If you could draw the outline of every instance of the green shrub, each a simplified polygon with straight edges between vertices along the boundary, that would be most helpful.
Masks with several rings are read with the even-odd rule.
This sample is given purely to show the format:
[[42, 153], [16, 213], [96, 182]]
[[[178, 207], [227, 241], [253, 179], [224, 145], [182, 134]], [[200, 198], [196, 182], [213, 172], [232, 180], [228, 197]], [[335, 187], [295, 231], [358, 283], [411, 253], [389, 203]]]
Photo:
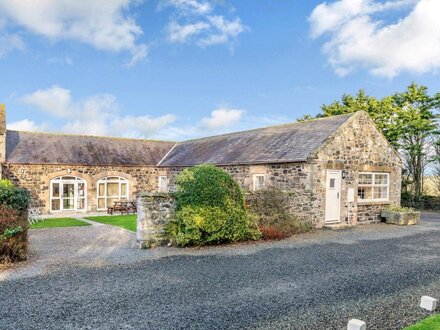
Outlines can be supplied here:
[[406, 207], [394, 205], [391, 205], [387, 207], [383, 210], [395, 212], [414, 212], [415, 210], [414, 208], [410, 207]]
[[200, 165], [195, 167], [186, 169], [176, 178], [177, 190], [176, 194], [177, 200], [177, 208], [179, 209], [184, 206], [217, 206], [221, 208], [226, 207], [226, 200], [231, 199], [236, 206], [244, 208], [244, 197], [243, 193], [238, 185], [228, 173], [212, 165]]
[[263, 235], [263, 239], [281, 239], [296, 234], [309, 231], [312, 229], [311, 224], [301, 219], [295, 214], [290, 211], [290, 199], [296, 198], [293, 194], [284, 192], [274, 187], [270, 187], [270, 188], [258, 191], [248, 195], [246, 200], [249, 210], [257, 216], [258, 222], [258, 226]]
[[168, 225], [167, 230], [171, 235], [178, 246], [186, 246], [216, 244], [228, 242], [233, 242], [246, 239], [258, 239], [260, 235], [256, 227], [251, 225], [250, 219], [247, 215], [245, 210], [234, 207], [224, 210], [219, 207], [205, 206], [186, 206], [177, 212], [175, 218]]
[[226, 243], [249, 239], [258, 239], [261, 235], [252, 217], [247, 213], [244, 203], [244, 196], [239, 186], [228, 173], [212, 165], [202, 165], [186, 169], [176, 178], [177, 188], [176, 196], [177, 204], [176, 214], [166, 227], [166, 231], [178, 246], [185, 246]]
[[27, 189], [19, 188], [17, 187], [9, 180], [2, 179], [4, 180], [0, 180], [0, 205], [5, 205], [5, 206], [15, 210], [19, 213], [23, 214], [27, 212], [30, 201], [30, 195]]

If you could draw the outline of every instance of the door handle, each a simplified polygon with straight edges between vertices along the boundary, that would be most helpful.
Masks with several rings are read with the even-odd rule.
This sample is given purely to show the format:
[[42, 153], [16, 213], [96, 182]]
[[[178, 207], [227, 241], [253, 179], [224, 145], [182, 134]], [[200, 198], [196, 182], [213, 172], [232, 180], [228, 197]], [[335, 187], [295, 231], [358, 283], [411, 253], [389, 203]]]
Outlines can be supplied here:
[[337, 197], [339, 200], [339, 192], [337, 192]]

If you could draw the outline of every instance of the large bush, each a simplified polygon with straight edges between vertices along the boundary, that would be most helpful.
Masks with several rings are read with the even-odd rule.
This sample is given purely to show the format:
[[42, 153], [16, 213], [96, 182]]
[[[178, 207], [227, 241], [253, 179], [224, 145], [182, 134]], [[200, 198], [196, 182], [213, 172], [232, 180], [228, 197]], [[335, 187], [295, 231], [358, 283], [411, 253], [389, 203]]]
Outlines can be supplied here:
[[15, 187], [9, 180], [0, 180], [0, 262], [10, 262], [22, 260], [26, 259], [28, 221], [27, 220], [27, 211], [30, 199], [29, 194], [27, 190]]
[[259, 238], [260, 234], [256, 225], [247, 212], [244, 203], [244, 196], [239, 186], [228, 173], [212, 165], [201, 165], [183, 171], [176, 179], [177, 187], [176, 197], [177, 201], [177, 207], [175, 216], [168, 224], [166, 230], [177, 245], [182, 246], [213, 244]]
[[30, 196], [28, 190], [21, 188], [16, 187], [10, 180], [1, 179], [0, 182], [0, 205], [4, 205], [15, 210], [21, 214], [27, 212], [30, 200]]
[[228, 173], [212, 165], [200, 165], [193, 168], [186, 169], [176, 178], [177, 190], [176, 194], [177, 198], [178, 208], [185, 206], [216, 206], [221, 208], [225, 208], [230, 199], [235, 206], [244, 209], [244, 197], [243, 193], [238, 185]]
[[281, 239], [296, 234], [309, 231], [312, 229], [310, 222], [305, 221], [299, 217], [290, 210], [290, 200], [296, 198], [293, 194], [281, 191], [282, 190], [272, 187], [258, 191], [248, 195], [247, 200], [248, 207], [251, 212], [256, 215], [258, 222], [258, 226], [262, 234], [264, 239]]

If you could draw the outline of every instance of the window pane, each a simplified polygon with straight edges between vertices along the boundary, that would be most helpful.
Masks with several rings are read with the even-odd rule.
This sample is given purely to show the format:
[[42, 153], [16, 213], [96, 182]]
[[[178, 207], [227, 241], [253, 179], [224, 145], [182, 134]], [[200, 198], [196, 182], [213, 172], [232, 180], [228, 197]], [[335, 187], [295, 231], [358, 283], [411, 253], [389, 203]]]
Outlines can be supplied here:
[[387, 197], [387, 187], [374, 187], [374, 194], [373, 198], [376, 199], [386, 199]]
[[77, 209], [79, 210], [83, 210], [85, 207], [85, 199], [83, 198], [79, 198], [77, 204]]
[[83, 183], [78, 183], [78, 197], [84, 197], [85, 195], [85, 184]]
[[114, 181], [118, 181], [121, 179], [118, 177], [108, 177], [106, 178], [109, 182], [110, 180]]
[[59, 211], [60, 209], [60, 200], [58, 199], [53, 199], [52, 202], [52, 210], [55, 211]]
[[335, 188], [335, 180], [336, 179], [332, 178], [330, 180], [330, 187], [328, 188]]
[[128, 195], [127, 190], [127, 184], [125, 183], [121, 183], [121, 196], [127, 197], [126, 196]]
[[74, 200], [73, 198], [71, 199], [63, 199], [63, 209], [70, 210], [70, 209], [74, 209]]
[[365, 174], [359, 174], [359, 184], [372, 184], [372, 174], [367, 174], [363, 173]]
[[264, 179], [265, 179], [263, 175], [259, 175], [254, 177], [254, 190], [260, 190], [264, 188]]
[[60, 187], [59, 183], [52, 183], [52, 197], [59, 197], [60, 195]]
[[167, 178], [164, 176], [159, 176], [158, 178], [159, 192], [167, 192], [168, 188], [167, 190]]
[[358, 190], [358, 195], [359, 199], [372, 199], [373, 192], [373, 188], [371, 187], [359, 187]]
[[98, 196], [105, 196], [105, 184], [103, 183], [99, 183], [98, 190]]
[[108, 183], [107, 186], [107, 196], [119, 196], [119, 183]]
[[107, 201], [107, 206], [109, 207], [114, 205], [114, 202], [118, 202], [119, 200], [119, 198], [108, 198]]
[[63, 197], [74, 197], [74, 184], [63, 184]]
[[388, 184], [388, 175], [386, 174], [375, 174], [375, 184]]
[[105, 199], [103, 198], [99, 198], [98, 201], [98, 208], [100, 209], [104, 209], [106, 207], [105, 204]]

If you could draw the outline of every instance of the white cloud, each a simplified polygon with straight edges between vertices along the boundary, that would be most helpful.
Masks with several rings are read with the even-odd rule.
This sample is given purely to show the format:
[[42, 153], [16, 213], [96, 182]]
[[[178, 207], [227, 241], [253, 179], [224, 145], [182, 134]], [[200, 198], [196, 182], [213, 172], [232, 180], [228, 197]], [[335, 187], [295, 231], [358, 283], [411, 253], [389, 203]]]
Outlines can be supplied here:
[[193, 23], [182, 25], [175, 21], [169, 23], [167, 28], [168, 32], [168, 38], [170, 42], [184, 43], [188, 41], [192, 37], [196, 35], [209, 28], [209, 24], [202, 22]]
[[237, 124], [242, 118], [243, 113], [244, 115], [244, 110], [236, 109], [221, 108], [212, 111], [210, 116], [202, 118], [201, 122], [201, 126], [205, 129], [212, 130], [223, 129], [228, 127], [233, 124]]
[[41, 124], [39, 125], [35, 123], [35, 122], [28, 119], [23, 119], [25, 120], [18, 121], [7, 125], [8, 130], [28, 131], [44, 131], [49, 127], [45, 124]]
[[25, 47], [24, 43], [22, 39], [19, 35], [15, 34], [11, 34], [5, 33], [2, 35], [0, 35], [0, 58], [1, 58], [5, 56], [10, 52], [16, 50], [23, 50]]
[[[225, 133], [242, 130], [278, 124], [288, 119], [274, 116], [266, 117], [247, 115], [245, 110], [226, 106], [221, 106], [211, 111], [209, 115], [198, 119], [193, 117], [190, 122], [182, 120], [177, 123], [178, 116], [169, 113], [159, 116], [125, 114], [118, 104], [115, 96], [111, 94], [96, 94], [80, 100], [74, 100], [71, 90], [55, 85], [47, 89], [41, 89], [22, 97], [18, 100], [46, 114], [44, 121], [52, 124], [39, 124], [33, 121], [26, 119], [8, 125], [9, 129], [33, 131], [57, 131], [75, 134], [81, 134], [107, 136], [116, 136], [140, 138], [151, 138], [167, 140], [182, 140]], [[60, 121], [65, 123], [56, 125]]]
[[[440, 67], [440, 21], [437, 16], [440, 11], [440, 0], [402, 0], [381, 2], [372, 0], [339, 0], [329, 4], [324, 2], [316, 7], [309, 18], [311, 29], [311, 35], [314, 39], [328, 34], [329, 40], [323, 45], [323, 51], [328, 57], [330, 64], [338, 75], [345, 75], [359, 68], [365, 68], [373, 74], [392, 78], [402, 72], [421, 73], [436, 72]], [[403, 13], [404, 8], [410, 12], [396, 22], [388, 22], [378, 19], [378, 14], [383, 18], [397, 10]]]
[[22, 96], [21, 100], [23, 103], [37, 107], [54, 116], [59, 117], [69, 117], [73, 115], [72, 113], [73, 109], [70, 109], [71, 103], [71, 95], [69, 90], [68, 90], [55, 85], [50, 88], [45, 90], [38, 90], [30, 94]]
[[246, 30], [246, 28], [241, 22], [240, 18], [236, 18], [232, 21], [228, 21], [222, 16], [209, 16], [208, 19], [214, 31], [209, 35], [199, 40], [198, 44], [203, 46], [207, 46], [219, 44], [224, 44], [235, 38], [240, 34]]
[[[115, 96], [110, 94], [100, 94], [91, 96], [83, 100], [73, 101], [70, 90], [57, 86], [53, 86], [45, 90], [39, 90], [33, 93], [21, 97], [21, 102], [35, 107], [51, 116], [65, 119], [67, 123], [57, 130], [70, 133], [109, 136], [142, 137], [150, 137], [156, 134], [167, 125], [175, 121], [176, 116], [169, 114], [157, 117], [122, 115]], [[36, 128], [41, 128], [42, 126], [35, 125]]]
[[192, 40], [201, 47], [224, 44], [233, 44], [238, 36], [248, 29], [241, 21], [239, 17], [228, 19], [222, 15], [214, 14], [215, 6], [211, 3], [198, 0], [164, 0], [159, 4], [159, 9], [163, 9], [167, 7], [173, 7], [176, 14], [172, 16], [166, 28], [169, 41], [173, 43], [186, 43]]
[[212, 11], [213, 8], [209, 2], [196, 0], [162, 0], [159, 4], [159, 9], [162, 9], [166, 7], [173, 7], [179, 9], [182, 13], [195, 14], [200, 14], [198, 15], [206, 14]]
[[130, 52], [132, 57], [129, 63], [133, 64], [147, 57], [147, 45], [138, 43], [137, 39], [143, 34], [142, 29], [128, 13], [129, 6], [138, 3], [138, 0], [101, 0], [87, 1], [65, 0], [50, 1], [46, 0], [35, 0], [31, 2], [27, 0], [1, 0], [0, 5], [0, 21], [8, 23], [2, 25], [4, 31], [9, 24], [23, 28], [29, 32], [46, 37], [54, 41], [63, 39], [79, 41], [104, 51], [119, 52], [126, 51]]
[[162, 116], [157, 117], [145, 116], [127, 116], [119, 118], [111, 123], [112, 131], [117, 131], [126, 132], [123, 136], [132, 137], [136, 137], [147, 136], [149, 137], [158, 135], [162, 129], [166, 129], [167, 126], [175, 121], [177, 117], [171, 114], [167, 114]]

